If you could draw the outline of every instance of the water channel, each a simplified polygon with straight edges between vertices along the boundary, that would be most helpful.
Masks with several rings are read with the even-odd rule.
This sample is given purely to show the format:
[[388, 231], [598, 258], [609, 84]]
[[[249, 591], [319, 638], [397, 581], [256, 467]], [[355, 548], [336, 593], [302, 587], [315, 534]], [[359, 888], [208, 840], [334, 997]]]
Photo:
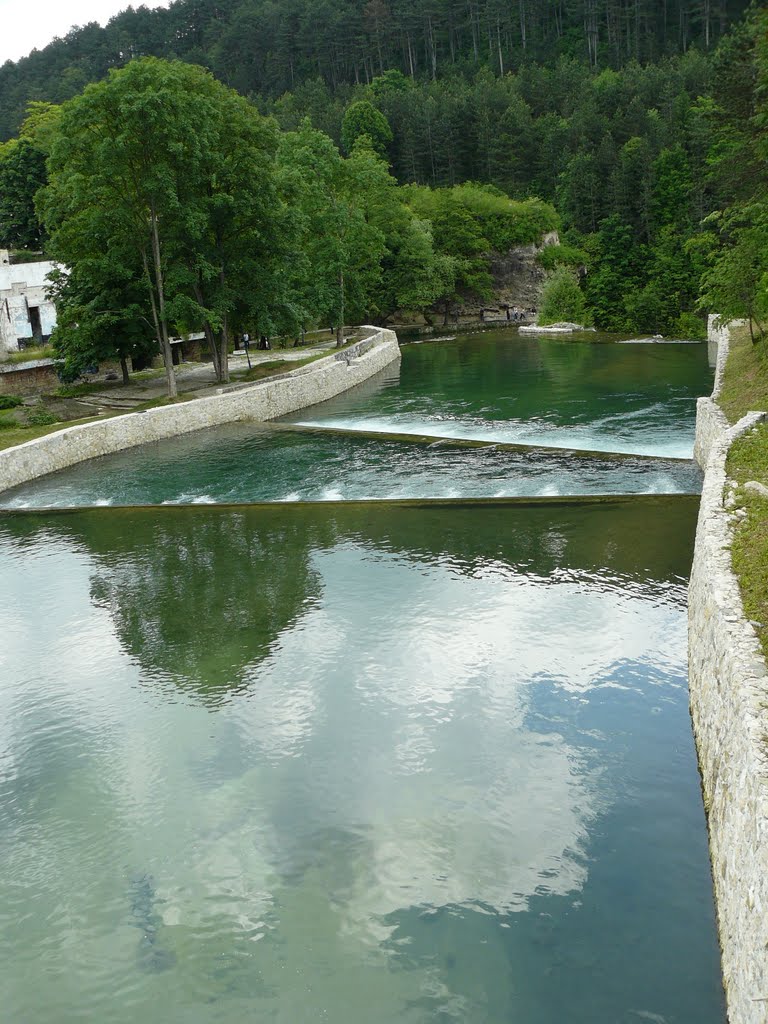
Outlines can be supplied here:
[[407, 1024], [724, 1024], [703, 809], [687, 710], [685, 600], [701, 478], [690, 461], [695, 397], [712, 388], [704, 346], [578, 345], [495, 332], [404, 346], [401, 369], [281, 425], [235, 425], [84, 464], [3, 496], [0, 559], [5, 598], [0, 700], [0, 1003], [8, 1020], [52, 1024], [89, 1020], [117, 1022]]

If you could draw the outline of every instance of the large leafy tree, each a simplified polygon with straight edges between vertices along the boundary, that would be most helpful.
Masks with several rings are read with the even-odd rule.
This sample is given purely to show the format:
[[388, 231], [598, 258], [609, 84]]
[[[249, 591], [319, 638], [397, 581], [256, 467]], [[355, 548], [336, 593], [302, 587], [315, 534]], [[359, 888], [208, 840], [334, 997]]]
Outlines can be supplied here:
[[355, 168], [345, 161], [332, 141], [305, 121], [296, 132], [286, 133], [281, 140], [280, 161], [284, 186], [290, 193], [294, 207], [298, 246], [301, 256], [294, 268], [293, 289], [304, 318], [336, 327], [337, 343], [342, 344], [344, 321], [356, 319], [369, 311], [370, 299], [380, 281], [382, 258], [386, 249], [384, 233], [366, 217], [362, 197], [355, 185]]
[[27, 139], [21, 138], [0, 157], [0, 245], [6, 248], [40, 250], [44, 243], [44, 233], [35, 212], [34, 196], [45, 183], [45, 155]]
[[143, 313], [146, 300], [144, 285], [140, 275], [135, 275], [106, 253], [89, 260], [79, 262], [71, 272], [61, 269], [53, 272], [52, 291], [58, 313], [57, 324], [52, 337], [54, 348], [63, 361], [62, 378], [68, 381], [77, 380], [88, 368], [106, 360], [117, 358], [121, 365], [124, 384], [129, 383], [129, 360], [145, 359], [157, 353], [157, 346], [152, 323]]
[[[103, 266], [104, 278], [93, 281], [98, 292], [120, 280], [144, 281], [144, 315], [152, 323], [165, 363], [169, 395], [177, 394], [170, 345], [171, 328], [202, 325], [210, 338], [219, 377], [226, 380], [226, 348], [231, 318], [245, 317], [261, 298], [252, 272], [260, 256], [269, 265], [273, 258], [272, 234], [279, 211], [272, 182], [274, 133], [253, 108], [198, 67], [150, 58], [134, 61], [64, 105], [60, 129], [49, 159], [50, 184], [44, 191], [39, 205], [51, 234], [51, 253], [75, 272], [86, 264], [94, 275]], [[133, 305], [134, 289], [117, 307]], [[99, 259], [106, 254], [108, 267]]]
[[389, 145], [393, 139], [392, 130], [385, 116], [368, 101], [362, 100], [350, 105], [345, 112], [341, 126], [343, 144], [348, 153], [352, 152], [357, 140], [367, 136], [375, 152], [381, 157], [385, 157]]
[[60, 115], [59, 109], [51, 104], [37, 101], [30, 104], [18, 137], [0, 146], [0, 246], [7, 248], [38, 251], [45, 247], [47, 238], [35, 208], [35, 195], [47, 183], [46, 161]]
[[768, 326], [768, 41], [768, 11], [756, 7], [746, 24], [721, 48], [714, 100], [710, 113], [714, 134], [710, 157], [713, 188], [720, 199], [728, 201], [709, 219], [717, 230], [717, 242], [702, 281], [702, 306], [729, 318], [743, 318], [748, 321], [753, 342], [759, 341]]

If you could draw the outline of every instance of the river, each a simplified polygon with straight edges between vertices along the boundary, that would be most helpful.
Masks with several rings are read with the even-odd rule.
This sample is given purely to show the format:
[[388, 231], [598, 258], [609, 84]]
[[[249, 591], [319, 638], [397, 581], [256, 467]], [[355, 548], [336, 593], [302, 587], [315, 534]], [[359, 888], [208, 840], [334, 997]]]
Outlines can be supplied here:
[[275, 427], [236, 424], [81, 465], [11, 493], [0, 528], [5, 633], [0, 655], [0, 999], [8, 1021], [217, 1022], [479, 1024], [722, 1024], [724, 1017], [704, 819], [687, 707], [685, 600], [701, 478], [690, 460], [695, 397], [712, 387], [704, 346], [581, 344], [527, 339], [502, 331], [404, 346], [402, 368]]

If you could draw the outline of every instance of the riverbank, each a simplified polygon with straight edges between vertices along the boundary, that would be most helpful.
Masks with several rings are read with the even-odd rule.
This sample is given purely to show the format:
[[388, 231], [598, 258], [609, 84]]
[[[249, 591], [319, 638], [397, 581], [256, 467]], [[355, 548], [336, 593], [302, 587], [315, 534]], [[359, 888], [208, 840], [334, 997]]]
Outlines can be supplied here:
[[[709, 829], [711, 862], [722, 957], [722, 969], [730, 1024], [764, 1024], [768, 1007], [768, 749], [768, 672], [754, 624], [749, 618], [731, 557], [734, 539], [750, 512], [737, 507], [733, 484], [729, 479], [729, 454], [760, 430], [764, 412], [749, 412], [732, 425], [720, 405], [723, 394], [737, 393], [727, 368], [731, 340], [729, 328], [720, 328], [710, 319], [710, 340], [719, 344], [713, 397], [698, 400], [695, 456], [705, 472], [689, 591], [689, 675], [690, 703]], [[733, 406], [731, 415], [744, 411]]]
[[395, 332], [374, 327], [363, 327], [364, 338], [355, 345], [283, 374], [255, 383], [220, 387], [212, 394], [169, 405], [163, 405], [64, 428], [0, 452], [0, 491], [89, 459], [172, 436], [236, 421], [266, 421], [324, 401], [363, 382], [399, 358], [399, 346]]

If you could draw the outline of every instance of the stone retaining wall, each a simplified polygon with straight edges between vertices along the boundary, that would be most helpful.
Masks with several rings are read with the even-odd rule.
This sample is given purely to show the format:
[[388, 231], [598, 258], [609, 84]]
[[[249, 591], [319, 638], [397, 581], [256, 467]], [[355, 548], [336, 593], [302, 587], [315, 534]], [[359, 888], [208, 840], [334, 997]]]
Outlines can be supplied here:
[[391, 330], [363, 327], [368, 333], [369, 348], [348, 360], [338, 361], [333, 354], [277, 380], [270, 380], [203, 398], [70, 427], [0, 452], [0, 491], [13, 487], [88, 459], [165, 438], [235, 421], [263, 421], [273, 419], [329, 399], [361, 383], [401, 357], [396, 335]]
[[56, 387], [59, 383], [53, 360], [48, 360], [18, 364], [6, 364], [0, 365], [0, 394], [21, 395], [34, 394], [48, 387]]
[[[733, 440], [765, 417], [763, 413], [750, 413], [731, 429], [714, 401], [701, 399], [697, 412], [697, 455], [705, 473], [689, 592], [689, 675], [690, 703], [708, 822], [711, 860], [729, 1024], [766, 1024], [768, 1013], [768, 675], [757, 637], [743, 610], [738, 583], [731, 567], [730, 547], [734, 520], [727, 507], [725, 464]], [[727, 330], [721, 339], [714, 397], [718, 394], [727, 352]]]

